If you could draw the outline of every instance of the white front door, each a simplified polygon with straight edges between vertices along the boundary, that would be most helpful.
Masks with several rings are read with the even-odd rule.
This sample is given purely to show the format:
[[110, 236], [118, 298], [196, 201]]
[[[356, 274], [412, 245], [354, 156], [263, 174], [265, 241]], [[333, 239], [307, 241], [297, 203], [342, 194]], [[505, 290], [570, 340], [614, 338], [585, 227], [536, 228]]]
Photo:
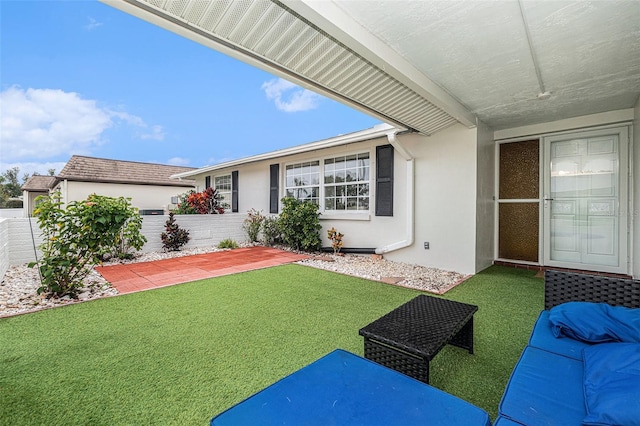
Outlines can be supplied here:
[[544, 229], [544, 265], [616, 273], [627, 273], [627, 189], [628, 171], [625, 159], [628, 146], [628, 136], [627, 127], [553, 136], [544, 138], [545, 177], [543, 205]]

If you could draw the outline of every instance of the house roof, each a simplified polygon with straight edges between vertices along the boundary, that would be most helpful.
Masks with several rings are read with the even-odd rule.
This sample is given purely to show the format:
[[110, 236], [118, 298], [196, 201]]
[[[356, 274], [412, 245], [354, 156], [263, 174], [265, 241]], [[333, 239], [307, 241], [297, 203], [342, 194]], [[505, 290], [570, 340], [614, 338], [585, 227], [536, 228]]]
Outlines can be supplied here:
[[555, 1], [509, 0], [495, 2], [426, 0], [416, 1], [285, 0], [229, 2], [135, 0], [103, 1], [107, 4], [355, 108], [391, 124], [431, 134], [459, 122], [469, 127], [476, 126], [476, 117], [495, 130], [524, 126], [608, 111], [632, 108], [640, 93], [640, 57], [637, 50], [640, 39], [640, 2], [619, 0], [589, 2], [580, 0]]
[[193, 176], [214, 171], [259, 161], [271, 160], [282, 157], [292, 155], [353, 143], [384, 137], [389, 134], [397, 134], [399, 129], [385, 123], [374, 126], [373, 128], [338, 136], [323, 140], [265, 153], [230, 161], [185, 172], [176, 174], [172, 176], [173, 179]]
[[181, 180], [169, 179], [172, 175], [195, 170], [194, 168], [168, 165], [98, 158], [74, 155], [66, 164], [57, 177], [57, 182], [64, 180], [90, 182], [114, 183], [169, 186], [190, 187], [195, 183], [190, 180]]
[[45, 192], [49, 190], [53, 185], [56, 179], [56, 176], [42, 175], [34, 175], [30, 177], [21, 188], [23, 191], [40, 192]]

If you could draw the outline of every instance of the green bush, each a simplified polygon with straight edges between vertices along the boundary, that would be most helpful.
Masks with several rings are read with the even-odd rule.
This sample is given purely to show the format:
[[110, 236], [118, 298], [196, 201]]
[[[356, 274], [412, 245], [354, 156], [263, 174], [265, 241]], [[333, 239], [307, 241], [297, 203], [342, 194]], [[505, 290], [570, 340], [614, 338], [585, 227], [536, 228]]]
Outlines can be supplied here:
[[[60, 193], [56, 193], [51, 196], [41, 196], [36, 199], [37, 207], [34, 212], [42, 232], [43, 242], [40, 246], [43, 256], [40, 261], [29, 263], [30, 268], [38, 265], [42, 283], [37, 293], [45, 292], [51, 296], [61, 297], [67, 295], [74, 296], [84, 286], [83, 280], [90, 272], [93, 266], [99, 263], [105, 253], [117, 251], [117, 245], [124, 235], [128, 236], [128, 244], [135, 248], [141, 248], [145, 240], [136, 226], [142, 222], [136, 219], [137, 211], [130, 206], [128, 199], [121, 197], [117, 199], [93, 194], [84, 201], [70, 202], [64, 209], [60, 197]], [[128, 230], [122, 230], [129, 221], [131, 226]]]
[[183, 246], [190, 240], [189, 231], [179, 227], [175, 220], [174, 212], [169, 212], [169, 219], [165, 223], [165, 232], [162, 232], [161, 237], [164, 251], [180, 251]]
[[218, 244], [218, 248], [225, 249], [233, 249], [238, 248], [238, 245], [234, 240], [230, 239], [224, 239]]
[[23, 208], [23, 201], [18, 199], [11, 199], [7, 200], [5, 204], [4, 203], [4, 208]]
[[319, 232], [321, 228], [319, 217], [318, 206], [311, 202], [298, 200], [292, 197], [286, 197], [282, 199], [283, 205], [283, 209], [279, 218], [279, 226], [283, 241], [286, 245], [297, 250], [311, 251], [320, 249], [321, 245], [321, 238]]
[[272, 246], [281, 242], [281, 236], [279, 224], [279, 220], [277, 216], [268, 216], [263, 219], [261, 230], [262, 232], [262, 243], [269, 246]]
[[250, 242], [257, 242], [258, 238], [263, 222], [265, 218], [261, 213], [262, 212], [252, 209], [247, 212], [247, 217], [243, 223], [243, 229], [247, 234]]

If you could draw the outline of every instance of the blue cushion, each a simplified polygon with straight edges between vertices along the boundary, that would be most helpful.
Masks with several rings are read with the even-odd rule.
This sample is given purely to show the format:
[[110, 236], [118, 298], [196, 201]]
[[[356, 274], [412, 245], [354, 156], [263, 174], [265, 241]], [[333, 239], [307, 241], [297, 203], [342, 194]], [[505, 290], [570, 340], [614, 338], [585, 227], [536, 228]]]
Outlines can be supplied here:
[[464, 426], [468, 425], [491, 426], [490, 418], [486, 412], [476, 406], [396, 371], [342, 350], [336, 350], [273, 384], [213, 418], [210, 426], [265, 425], [303, 425], [307, 426], [346, 425], [421, 425]]
[[613, 342], [631, 342], [640, 343], [640, 308], [635, 309], [618, 306], [613, 306], [603, 303], [579, 302], [568, 302], [551, 308], [549, 317], [552, 327], [552, 333], [557, 337], [569, 337], [574, 339], [592, 343]]
[[533, 347], [527, 346], [523, 352], [512, 374], [499, 406], [499, 415], [520, 424], [531, 426], [544, 425], [556, 425], [560, 426], [573, 425], [580, 425], [586, 414], [585, 408], [583, 386], [583, 362]]
[[535, 324], [529, 341], [529, 345], [551, 352], [581, 361], [583, 360], [582, 350], [591, 344], [569, 338], [561, 339], [556, 338], [552, 332], [551, 325], [549, 318], [549, 311], [543, 310], [539, 316]]
[[584, 349], [584, 391], [587, 415], [582, 422], [588, 425], [640, 425], [640, 344], [634, 343], [605, 343]]

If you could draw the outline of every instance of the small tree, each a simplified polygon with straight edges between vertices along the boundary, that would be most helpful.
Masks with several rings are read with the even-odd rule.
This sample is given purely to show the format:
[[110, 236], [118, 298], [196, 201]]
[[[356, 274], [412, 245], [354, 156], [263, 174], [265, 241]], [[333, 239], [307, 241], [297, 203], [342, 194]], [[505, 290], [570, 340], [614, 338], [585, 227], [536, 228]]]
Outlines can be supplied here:
[[196, 193], [193, 189], [187, 192], [178, 196], [179, 201], [178, 202], [177, 207], [174, 211], [175, 214], [198, 214], [198, 211], [189, 204], [188, 199], [191, 195]]
[[[34, 212], [43, 235], [43, 242], [40, 246], [43, 256], [40, 261], [29, 263], [30, 268], [38, 264], [43, 285], [38, 289], [38, 293], [45, 292], [52, 296], [74, 295], [84, 286], [83, 280], [95, 264], [99, 263], [103, 254], [112, 250], [125, 225], [137, 212], [130, 208], [129, 201], [123, 198], [117, 199], [92, 194], [85, 201], [69, 202], [65, 209], [60, 199], [60, 193], [56, 193], [51, 196], [41, 196], [36, 199], [37, 207]], [[129, 232], [134, 233], [134, 225]]]
[[243, 229], [247, 234], [250, 242], [257, 242], [258, 238], [263, 222], [265, 218], [259, 210], [252, 209], [247, 212], [247, 217], [243, 223]]
[[286, 197], [282, 199], [283, 205], [283, 209], [279, 218], [279, 226], [283, 241], [287, 245], [297, 250], [303, 250], [307, 251], [318, 250], [321, 246], [321, 240], [319, 232], [321, 228], [319, 217], [318, 206], [311, 202], [298, 200], [292, 197]]
[[261, 230], [262, 232], [262, 241], [264, 245], [272, 246], [280, 242], [281, 242], [281, 236], [279, 224], [279, 218], [276, 216], [268, 216], [263, 219]]
[[161, 237], [163, 244], [163, 249], [166, 251], [179, 251], [190, 239], [188, 231], [179, 227], [175, 220], [174, 213], [170, 211], [169, 218], [165, 223], [165, 228], [166, 232], [161, 233]]
[[338, 232], [333, 226], [331, 229], [327, 231], [327, 234], [329, 239], [332, 243], [332, 247], [334, 251], [334, 254], [338, 254], [343, 246], [343, 242], [342, 239], [344, 235], [343, 234]]

